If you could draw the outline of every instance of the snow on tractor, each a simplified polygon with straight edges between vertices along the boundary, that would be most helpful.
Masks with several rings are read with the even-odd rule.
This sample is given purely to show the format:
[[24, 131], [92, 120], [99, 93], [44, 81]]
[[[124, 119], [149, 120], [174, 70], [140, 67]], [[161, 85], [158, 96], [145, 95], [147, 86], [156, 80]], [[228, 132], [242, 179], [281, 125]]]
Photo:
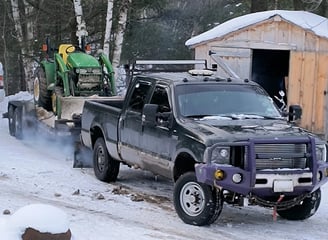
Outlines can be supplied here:
[[95, 96], [111, 96], [116, 95], [114, 76], [114, 72], [111, 63], [105, 54], [101, 53], [97, 58], [91, 55], [86, 52], [87, 45], [82, 41], [81, 47], [71, 44], [61, 44], [58, 49], [52, 48], [48, 39], [41, 49], [46, 53], [46, 57], [40, 62], [40, 66], [37, 68], [34, 80], [34, 100], [36, 105], [54, 113], [58, 119], [72, 119], [73, 116], [81, 114], [82, 109], [85, 99]]

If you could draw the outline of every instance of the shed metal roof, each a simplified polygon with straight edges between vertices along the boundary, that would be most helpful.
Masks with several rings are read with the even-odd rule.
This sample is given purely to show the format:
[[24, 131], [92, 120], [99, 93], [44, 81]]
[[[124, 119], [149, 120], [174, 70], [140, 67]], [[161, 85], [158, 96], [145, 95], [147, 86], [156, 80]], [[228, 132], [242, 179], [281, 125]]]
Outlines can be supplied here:
[[263, 21], [267, 20], [275, 16], [279, 15], [281, 18], [306, 30], [309, 30], [313, 32], [317, 35], [323, 37], [328, 38], [328, 19], [324, 17], [308, 12], [304, 11], [272, 10], [272, 11], [257, 12], [241, 16], [227, 21], [209, 30], [186, 41], [185, 45], [189, 47], [217, 38], [221, 37], [227, 34], [241, 29]]

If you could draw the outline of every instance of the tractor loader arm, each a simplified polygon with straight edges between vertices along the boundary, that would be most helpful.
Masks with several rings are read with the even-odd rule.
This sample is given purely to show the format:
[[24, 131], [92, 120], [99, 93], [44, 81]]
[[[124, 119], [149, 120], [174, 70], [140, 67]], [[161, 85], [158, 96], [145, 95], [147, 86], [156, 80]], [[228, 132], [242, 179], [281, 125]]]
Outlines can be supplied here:
[[56, 53], [55, 56], [56, 63], [58, 67], [58, 69], [56, 72], [61, 79], [62, 79], [64, 90], [64, 96], [70, 96], [69, 82], [68, 77], [68, 73], [69, 71], [63, 59], [60, 54]]
[[109, 79], [108, 79], [110, 83], [110, 87], [111, 95], [116, 95], [116, 89], [114, 75], [114, 71], [112, 65], [107, 57], [104, 53], [101, 53], [99, 57], [99, 61], [103, 67], [107, 70], [107, 72]]

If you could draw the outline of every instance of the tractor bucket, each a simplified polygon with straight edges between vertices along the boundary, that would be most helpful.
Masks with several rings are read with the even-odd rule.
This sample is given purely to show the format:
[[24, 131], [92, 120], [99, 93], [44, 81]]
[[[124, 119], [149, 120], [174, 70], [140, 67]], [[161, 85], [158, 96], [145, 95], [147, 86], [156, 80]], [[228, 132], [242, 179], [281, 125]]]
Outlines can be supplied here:
[[72, 120], [73, 118], [73, 116], [79, 116], [82, 112], [84, 103], [87, 98], [83, 97], [74, 97], [68, 96], [70, 97], [59, 97], [59, 102], [57, 102], [57, 115], [58, 115], [60, 119]]

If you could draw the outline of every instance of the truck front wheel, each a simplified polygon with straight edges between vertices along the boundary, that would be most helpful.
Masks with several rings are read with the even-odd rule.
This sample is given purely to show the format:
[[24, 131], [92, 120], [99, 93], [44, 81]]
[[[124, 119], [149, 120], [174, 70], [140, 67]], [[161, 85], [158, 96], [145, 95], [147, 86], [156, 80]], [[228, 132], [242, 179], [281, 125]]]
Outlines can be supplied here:
[[318, 209], [321, 201], [321, 192], [320, 187], [319, 189], [312, 193], [307, 197], [300, 203], [288, 209], [284, 210], [277, 210], [277, 212], [281, 217], [286, 219], [289, 220], [303, 220], [308, 218], [314, 215]]
[[109, 154], [107, 150], [105, 142], [103, 138], [98, 138], [94, 146], [93, 157], [93, 165], [95, 174], [98, 179], [105, 182], [111, 182], [116, 181], [119, 172], [120, 162], [112, 158]]
[[179, 178], [175, 184], [174, 189], [174, 204], [176, 211], [178, 215], [184, 222], [188, 224], [200, 226], [204, 225], [208, 225], [214, 222], [219, 216], [222, 210], [223, 204], [223, 198], [221, 193], [209, 186], [205, 184], [197, 182], [197, 180], [194, 172], [188, 172], [179, 177]]

